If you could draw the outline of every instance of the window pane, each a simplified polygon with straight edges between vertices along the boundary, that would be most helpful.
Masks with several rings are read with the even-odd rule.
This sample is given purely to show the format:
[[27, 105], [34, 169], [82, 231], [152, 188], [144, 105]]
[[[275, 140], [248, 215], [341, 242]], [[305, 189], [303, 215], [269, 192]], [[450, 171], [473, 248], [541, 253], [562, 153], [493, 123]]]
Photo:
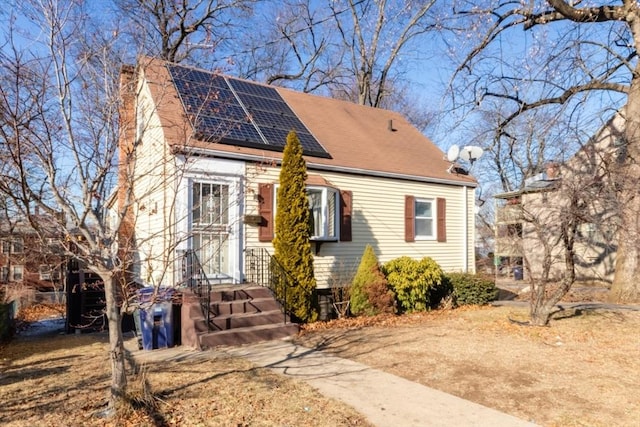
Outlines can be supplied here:
[[220, 224], [228, 224], [229, 203], [228, 199], [229, 195], [229, 185], [220, 185], [221, 197], [221, 209]]
[[328, 191], [328, 237], [336, 237], [337, 233], [336, 232], [336, 219], [337, 193], [333, 191]]
[[312, 237], [323, 236], [322, 203], [322, 192], [319, 190], [308, 190], [308, 196], [310, 212], [310, 230]]
[[211, 221], [212, 200], [211, 195], [211, 188], [210, 184], [201, 184], [201, 218], [200, 223], [210, 223]]
[[198, 224], [205, 227], [211, 225], [224, 225], [228, 224], [229, 206], [228, 207], [229, 197], [229, 186], [225, 185], [204, 183], [194, 183], [192, 194], [192, 219], [194, 224]]
[[22, 253], [24, 244], [23, 243], [23, 239], [19, 238], [21, 239], [16, 239], [13, 244], [13, 253]]
[[432, 220], [423, 218], [416, 218], [415, 222], [416, 228], [415, 233], [416, 231], [416, 236], [430, 237], [433, 235], [432, 230]]
[[200, 183], [193, 183], [192, 200], [192, 219], [194, 223], [200, 223]]
[[13, 269], [13, 280], [16, 281], [21, 281], [23, 277], [23, 267], [21, 266], [14, 266]]
[[424, 217], [431, 218], [432, 216], [432, 203], [427, 201], [416, 201], [415, 206], [415, 216], [418, 217]]

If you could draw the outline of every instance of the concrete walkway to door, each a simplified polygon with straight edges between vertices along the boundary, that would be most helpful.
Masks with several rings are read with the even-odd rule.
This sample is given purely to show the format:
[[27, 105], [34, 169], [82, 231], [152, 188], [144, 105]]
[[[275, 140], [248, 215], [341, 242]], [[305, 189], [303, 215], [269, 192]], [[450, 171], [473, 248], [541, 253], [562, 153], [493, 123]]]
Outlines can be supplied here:
[[337, 357], [322, 351], [299, 346], [287, 341], [271, 341], [239, 347], [220, 348], [212, 351], [223, 351], [234, 356], [242, 357], [261, 367], [270, 368], [286, 376], [305, 381], [326, 396], [340, 400], [353, 407], [377, 426], [463, 426], [522, 427], [536, 425], [498, 411], [384, 372], [353, 361]]

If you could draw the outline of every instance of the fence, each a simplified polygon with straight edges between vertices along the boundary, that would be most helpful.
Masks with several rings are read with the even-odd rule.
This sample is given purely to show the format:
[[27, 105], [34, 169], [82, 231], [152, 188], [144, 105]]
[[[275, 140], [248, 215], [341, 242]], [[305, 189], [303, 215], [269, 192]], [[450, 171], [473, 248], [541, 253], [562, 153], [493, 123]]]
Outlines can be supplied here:
[[14, 300], [14, 301], [7, 303], [0, 303], [0, 341], [6, 341], [13, 335], [15, 327], [15, 316], [17, 312], [18, 306], [18, 301]]

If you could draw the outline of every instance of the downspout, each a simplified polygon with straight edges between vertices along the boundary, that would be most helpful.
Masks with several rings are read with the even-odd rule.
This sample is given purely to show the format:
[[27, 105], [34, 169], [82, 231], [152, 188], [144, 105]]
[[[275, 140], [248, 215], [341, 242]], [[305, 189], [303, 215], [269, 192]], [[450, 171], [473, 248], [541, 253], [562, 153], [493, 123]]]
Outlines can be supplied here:
[[462, 186], [463, 204], [463, 259], [463, 271], [468, 273], [468, 264], [469, 266], [468, 253], [469, 241], [468, 234], [468, 203], [467, 186]]

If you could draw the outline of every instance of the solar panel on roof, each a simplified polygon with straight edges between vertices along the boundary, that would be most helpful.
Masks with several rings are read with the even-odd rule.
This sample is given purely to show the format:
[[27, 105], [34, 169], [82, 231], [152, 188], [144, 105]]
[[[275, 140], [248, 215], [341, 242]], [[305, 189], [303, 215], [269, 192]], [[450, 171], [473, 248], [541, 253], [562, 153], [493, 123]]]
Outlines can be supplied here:
[[194, 129], [196, 137], [205, 141], [278, 151], [282, 151], [286, 143], [286, 138], [290, 130], [296, 130], [305, 155], [329, 158], [331, 157], [285, 102], [275, 88], [235, 79], [222, 77], [212, 73], [188, 68], [172, 64], [167, 66], [186, 113]]
[[240, 80], [235, 79], [231, 79], [231, 84], [236, 91], [237, 92], [252, 95], [259, 96], [264, 98], [275, 99], [281, 99], [275, 88], [256, 84]]
[[298, 133], [308, 133], [308, 131], [296, 116], [289, 116], [276, 113], [272, 113], [267, 111], [252, 111], [252, 117], [257, 124], [261, 127], [276, 127], [284, 129], [294, 129]]

